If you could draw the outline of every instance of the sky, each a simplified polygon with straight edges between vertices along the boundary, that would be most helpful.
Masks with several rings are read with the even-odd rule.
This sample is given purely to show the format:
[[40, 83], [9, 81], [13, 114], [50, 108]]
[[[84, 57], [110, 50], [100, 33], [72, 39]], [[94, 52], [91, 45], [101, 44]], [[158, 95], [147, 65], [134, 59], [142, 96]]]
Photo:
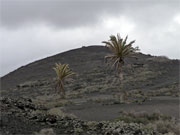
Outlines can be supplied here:
[[139, 46], [142, 53], [160, 56], [166, 56], [172, 59], [180, 59], [180, 0], [0, 0], [0, 77], [20, 67], [29, 63], [55, 54], [84, 46], [95, 45], [104, 45], [100, 42], [108, 40], [110, 35], [116, 35], [118, 32], [123, 38], [128, 35], [128, 41], [136, 40], [134, 46]]

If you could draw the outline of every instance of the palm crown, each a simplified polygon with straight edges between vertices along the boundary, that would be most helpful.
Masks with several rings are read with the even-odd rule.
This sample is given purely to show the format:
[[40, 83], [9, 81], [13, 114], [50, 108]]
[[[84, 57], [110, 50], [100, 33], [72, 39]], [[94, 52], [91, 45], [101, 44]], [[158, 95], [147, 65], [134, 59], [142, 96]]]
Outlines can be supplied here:
[[113, 62], [113, 66], [114, 65], [118, 68], [124, 64], [124, 58], [130, 55], [131, 55], [138, 50], [139, 50], [138, 47], [134, 48], [132, 46], [133, 43], [135, 43], [135, 40], [134, 40], [127, 44], [126, 41], [127, 43], [128, 35], [123, 41], [123, 37], [122, 39], [118, 33], [117, 35], [117, 39], [116, 36], [112, 35], [110, 36], [110, 40], [108, 41], [104, 41], [101, 43], [105, 43], [107, 48], [108, 47], [111, 50], [113, 54], [111, 55], [109, 55], [104, 58], [109, 59]]
[[65, 96], [64, 85], [64, 80], [69, 77], [73, 75], [74, 74], [76, 74], [70, 70], [72, 69], [70, 69], [68, 64], [64, 64], [56, 63], [54, 68], [53, 68], [55, 71], [57, 75], [57, 79], [56, 88], [59, 87], [60, 91], [61, 93], [62, 91], [63, 96]]

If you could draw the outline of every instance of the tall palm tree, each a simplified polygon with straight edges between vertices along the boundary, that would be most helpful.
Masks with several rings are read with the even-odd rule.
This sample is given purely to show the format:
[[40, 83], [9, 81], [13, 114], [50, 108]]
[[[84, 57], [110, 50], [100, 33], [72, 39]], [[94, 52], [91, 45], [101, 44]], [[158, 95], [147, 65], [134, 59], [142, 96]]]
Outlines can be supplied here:
[[55, 87], [56, 91], [58, 87], [59, 91], [59, 93], [62, 94], [62, 97], [65, 97], [64, 83], [65, 79], [75, 74], [75, 73], [70, 70], [72, 69], [70, 69], [68, 64], [64, 64], [56, 63], [54, 68], [53, 68], [55, 71], [57, 75], [57, 81]]
[[125, 39], [121, 38], [119, 34], [117, 34], [117, 37], [113, 35], [110, 36], [110, 40], [101, 42], [104, 43], [105, 43], [106, 47], [107, 47], [111, 50], [112, 54], [104, 57], [107, 59], [108, 59], [113, 62], [113, 66], [115, 66], [118, 71], [120, 82], [121, 83], [122, 83], [123, 77], [122, 69], [124, 64], [124, 58], [128, 57], [126, 56], [130, 56], [132, 55], [137, 51], [139, 50], [138, 47], [133, 48], [132, 45], [134, 42], [135, 44], [135, 40], [131, 41], [132, 42], [127, 43], [128, 36], [127, 35]]

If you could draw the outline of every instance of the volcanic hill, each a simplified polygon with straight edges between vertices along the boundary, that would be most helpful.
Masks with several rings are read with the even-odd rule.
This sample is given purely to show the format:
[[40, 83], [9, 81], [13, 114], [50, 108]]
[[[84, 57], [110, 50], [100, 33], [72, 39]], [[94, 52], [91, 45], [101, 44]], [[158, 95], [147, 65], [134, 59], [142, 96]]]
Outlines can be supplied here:
[[[111, 92], [111, 89], [115, 89], [116, 86], [119, 87], [119, 82], [113, 80], [118, 77], [115, 70], [111, 65], [106, 63], [104, 57], [110, 53], [108, 49], [102, 46], [90, 46], [88, 47], [84, 47], [72, 50], [62, 53], [40, 60], [36, 61], [25, 66], [23, 66], [1, 78], [1, 87], [2, 93], [13, 93], [14, 89], [18, 89], [18, 86], [28, 83], [36, 83], [33, 85], [38, 85], [38, 82], [43, 83], [47, 86], [53, 83], [53, 79], [57, 76], [56, 75], [53, 69], [56, 63], [65, 63], [69, 64], [70, 68], [77, 74], [73, 79], [73, 83], [67, 84], [68, 90], [74, 91], [80, 89], [84, 89], [88, 87], [93, 86], [101, 87], [101, 89], [107, 89], [106, 92]], [[145, 55], [141, 53], [137, 53], [135, 57], [125, 59], [125, 65], [123, 70], [125, 79], [123, 83], [124, 83], [124, 88], [129, 89], [127, 90], [138, 89], [148, 91], [156, 90], [161, 88], [174, 87], [174, 94], [178, 91], [179, 75], [179, 60], [171, 60], [165, 57], [160, 57], [148, 55]], [[41, 83], [42, 87], [45, 86]], [[109, 86], [106, 86], [108, 82]], [[32, 88], [36, 90], [36, 87]]]
[[[137, 53], [132, 57], [126, 57], [123, 69], [124, 78], [120, 84], [118, 74], [110, 62], [105, 60], [105, 56], [111, 53], [105, 46], [89, 46], [72, 50], [65, 52], [33, 62], [27, 65], [23, 66], [1, 78], [1, 92], [0, 105], [1, 113], [0, 134], [8, 135], [13, 134], [27, 134], [40, 135], [46, 132], [54, 135], [59, 134], [87, 134], [102, 135], [106, 134], [119, 135], [162, 135], [166, 133], [173, 133], [173, 135], [178, 135], [179, 131], [178, 123], [179, 119], [179, 64], [180, 60], [172, 60], [162, 56], [154, 56]], [[69, 64], [72, 71], [76, 73], [73, 77], [66, 80], [65, 84], [66, 98], [62, 99], [55, 91], [56, 74], [53, 68], [56, 63]], [[127, 97], [126, 101], [122, 97], [122, 91], [126, 91]]]

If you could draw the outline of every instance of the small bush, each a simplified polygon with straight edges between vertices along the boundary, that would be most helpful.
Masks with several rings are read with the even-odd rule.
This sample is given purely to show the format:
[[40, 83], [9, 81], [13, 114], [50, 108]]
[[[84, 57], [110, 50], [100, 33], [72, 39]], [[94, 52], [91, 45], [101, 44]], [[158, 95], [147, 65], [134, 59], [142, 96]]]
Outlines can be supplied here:
[[61, 117], [67, 117], [76, 118], [76, 116], [71, 114], [67, 114], [63, 112], [60, 108], [53, 108], [49, 110], [48, 109], [47, 114]]
[[51, 128], [47, 128], [43, 129], [41, 129], [41, 130], [38, 134], [36, 131], [35, 135], [57, 135], [53, 132], [55, 131]]
[[59, 108], [53, 108], [47, 111], [48, 114], [57, 116], [64, 117], [66, 114]]

